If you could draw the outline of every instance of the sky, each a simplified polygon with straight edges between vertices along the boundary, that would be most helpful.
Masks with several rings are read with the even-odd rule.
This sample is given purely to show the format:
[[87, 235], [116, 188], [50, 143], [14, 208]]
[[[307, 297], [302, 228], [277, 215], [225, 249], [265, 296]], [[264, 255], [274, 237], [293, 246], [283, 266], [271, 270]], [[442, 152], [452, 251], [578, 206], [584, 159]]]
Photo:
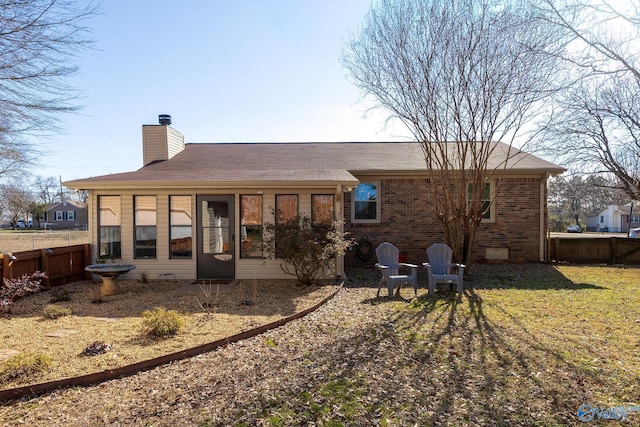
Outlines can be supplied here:
[[102, 3], [101, 14], [88, 21], [94, 46], [76, 59], [81, 71], [68, 82], [82, 93], [80, 112], [58, 116], [62, 133], [44, 142], [47, 151], [33, 175], [58, 178], [63, 181], [136, 170], [142, 167], [142, 124], [158, 124], [158, 114], [171, 114], [173, 127], [185, 135], [185, 143], [254, 142], [370, 141], [406, 140], [409, 134], [400, 124], [387, 125], [383, 111], [370, 112], [340, 61], [341, 52], [350, 35], [356, 32], [370, 6], [370, 0], [220, 0], [210, 1], [110, 0]]

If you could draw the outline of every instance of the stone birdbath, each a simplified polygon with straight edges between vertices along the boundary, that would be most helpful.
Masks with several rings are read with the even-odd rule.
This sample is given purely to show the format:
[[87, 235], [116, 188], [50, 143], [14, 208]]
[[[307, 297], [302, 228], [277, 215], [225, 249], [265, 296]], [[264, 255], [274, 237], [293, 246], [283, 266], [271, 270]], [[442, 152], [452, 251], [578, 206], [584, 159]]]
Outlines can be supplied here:
[[100, 292], [101, 296], [113, 295], [119, 293], [119, 287], [117, 283], [117, 280], [120, 274], [124, 274], [136, 268], [136, 266], [131, 264], [115, 263], [110, 264], [106, 263], [107, 264], [95, 264], [85, 267], [85, 271], [101, 276], [102, 280], [102, 283], [100, 287]]

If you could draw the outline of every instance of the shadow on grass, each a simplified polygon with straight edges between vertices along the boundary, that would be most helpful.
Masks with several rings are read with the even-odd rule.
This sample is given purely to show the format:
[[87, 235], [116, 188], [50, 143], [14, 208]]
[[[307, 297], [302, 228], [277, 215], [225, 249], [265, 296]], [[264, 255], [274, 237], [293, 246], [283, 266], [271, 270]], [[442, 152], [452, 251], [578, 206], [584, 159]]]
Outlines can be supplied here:
[[515, 289], [538, 290], [562, 290], [597, 289], [607, 289], [601, 286], [585, 283], [575, 283], [562, 274], [553, 264], [531, 264], [507, 264], [499, 265], [477, 264], [472, 265], [469, 271], [465, 276], [465, 288], [482, 289]]
[[[362, 299], [360, 304], [370, 306], [374, 320], [366, 329], [338, 335], [330, 350], [320, 349], [308, 359], [319, 362], [330, 357], [325, 371], [315, 375], [323, 380], [311, 384], [303, 399], [293, 393], [285, 403], [271, 403], [271, 410], [285, 414], [290, 410], [314, 402], [327, 386], [339, 381], [350, 386], [352, 395], [368, 397], [357, 401], [346, 395], [324, 396], [326, 407], [351, 408], [352, 416], [343, 412], [338, 420], [347, 423], [361, 423], [409, 425], [431, 425], [435, 423], [450, 425], [547, 426], [580, 424], [575, 412], [584, 402], [597, 404], [595, 390], [606, 386], [607, 375], [577, 362], [570, 356], [575, 350], [599, 358], [598, 350], [578, 340], [560, 340], [548, 339], [555, 332], [544, 327], [528, 326], [512, 313], [515, 307], [503, 308], [500, 300], [488, 303], [474, 289], [541, 289], [548, 290], [605, 289], [599, 286], [573, 283], [551, 266], [535, 265], [532, 269], [509, 266], [490, 266], [483, 276], [478, 272], [460, 299], [455, 292], [438, 292], [433, 296], [424, 295], [412, 300], [384, 296]], [[378, 287], [374, 278], [362, 275], [363, 281], [351, 283], [349, 287]], [[315, 420], [312, 413], [306, 421]]]

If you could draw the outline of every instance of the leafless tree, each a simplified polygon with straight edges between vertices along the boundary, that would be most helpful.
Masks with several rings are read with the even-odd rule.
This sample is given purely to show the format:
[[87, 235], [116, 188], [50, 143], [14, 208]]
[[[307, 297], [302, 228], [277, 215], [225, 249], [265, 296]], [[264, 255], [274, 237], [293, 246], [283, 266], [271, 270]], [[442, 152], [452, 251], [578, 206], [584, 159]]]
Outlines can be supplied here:
[[90, 3], [85, 6], [78, 6], [74, 0], [0, 0], [0, 176], [15, 175], [36, 158], [40, 148], [29, 140], [28, 136], [43, 136], [57, 129], [55, 117], [60, 113], [76, 111], [78, 93], [68, 85], [66, 79], [77, 71], [74, 60], [80, 51], [88, 46], [86, 20], [97, 13], [96, 7]]
[[33, 194], [18, 183], [7, 183], [0, 186], [0, 203], [2, 204], [4, 212], [8, 215], [12, 227], [15, 227], [18, 220], [26, 218], [30, 212], [31, 205], [34, 200]]
[[[518, 160], [520, 153], [513, 143], [522, 144], [528, 137], [523, 126], [533, 119], [536, 107], [552, 92], [556, 58], [541, 53], [553, 51], [557, 38], [552, 26], [537, 26], [524, 3], [463, 0], [454, 2], [435, 0], [395, 1], [382, 0], [373, 5], [361, 29], [348, 42], [343, 53], [343, 64], [350, 72], [357, 86], [391, 116], [403, 122], [423, 148], [429, 185], [438, 189], [431, 194], [435, 213], [444, 228], [446, 241], [452, 248], [458, 260], [469, 263], [476, 230], [488, 206], [485, 198], [488, 180], [498, 177]], [[506, 160], [496, 163], [491, 160], [500, 155]]]
[[36, 197], [38, 201], [45, 204], [49, 204], [60, 201], [60, 197], [61, 187], [60, 183], [57, 179], [53, 177], [49, 177], [45, 178], [40, 176], [37, 176], [34, 181], [34, 185]]
[[[549, 221], [552, 231], [564, 231], [568, 225], [574, 224], [576, 212], [583, 220], [587, 217], [595, 215], [609, 205], [617, 204], [622, 205], [629, 203], [629, 197], [621, 190], [617, 179], [606, 176], [591, 174], [585, 175], [557, 176], [549, 180], [548, 187], [548, 203]], [[577, 212], [573, 209], [578, 207]]]
[[552, 124], [545, 135], [548, 151], [557, 155], [567, 167], [580, 173], [610, 174], [618, 181], [621, 189], [632, 199], [640, 200], [640, 51], [637, 46], [640, 41], [640, 3], [636, 0], [561, 2], [554, 0], [544, 0], [539, 7], [541, 19], [564, 31], [566, 50], [562, 57], [571, 77], [552, 115]]

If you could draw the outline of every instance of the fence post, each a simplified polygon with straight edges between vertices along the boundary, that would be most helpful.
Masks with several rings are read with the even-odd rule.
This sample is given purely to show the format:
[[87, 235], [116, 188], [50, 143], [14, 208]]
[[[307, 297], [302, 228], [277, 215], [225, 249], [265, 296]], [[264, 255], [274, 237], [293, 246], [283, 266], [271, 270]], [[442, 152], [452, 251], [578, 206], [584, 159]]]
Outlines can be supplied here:
[[[90, 244], [85, 243], [84, 246], [84, 250], [83, 269], [89, 265], [91, 264], [91, 257]], [[86, 281], [87, 280], [91, 280], [91, 273], [85, 271], [84, 276]]]
[[[49, 267], [49, 255], [46, 248], [44, 248], [40, 250], [41, 265], [41, 271], [47, 273], [48, 273]], [[51, 285], [50, 280], [48, 274], [46, 279], [44, 279], [44, 285], [47, 290], [51, 290]]]
[[2, 257], [3, 262], [2, 277], [4, 283], [4, 279], [11, 278], [10, 269], [10, 265], [9, 254], [3, 254]]

